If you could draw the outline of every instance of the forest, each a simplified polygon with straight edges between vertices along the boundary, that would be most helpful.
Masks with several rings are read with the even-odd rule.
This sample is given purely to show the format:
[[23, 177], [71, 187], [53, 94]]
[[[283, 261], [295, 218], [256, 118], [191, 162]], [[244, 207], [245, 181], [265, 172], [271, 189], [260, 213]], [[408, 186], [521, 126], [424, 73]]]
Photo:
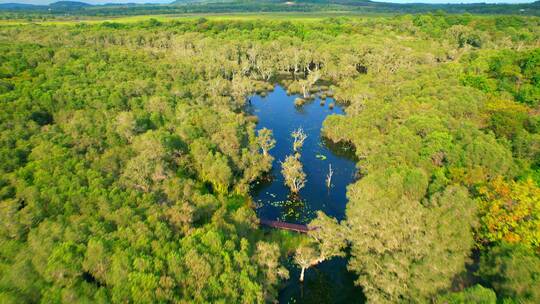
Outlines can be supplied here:
[[414, 3], [418, 1], [410, 1], [413, 3], [397, 3], [363, 0], [298, 0], [294, 1], [278, 0], [177, 0], [162, 4], [152, 3], [139, 4], [126, 2], [122, 3], [91, 4], [83, 1], [69, 1], [61, 0], [47, 5], [24, 4], [20, 3], [0, 3], [0, 19], [23, 19], [32, 20], [55, 19], [77, 19], [83, 17], [109, 16], [110, 17], [144, 15], [161, 15], [207, 13], [272, 13], [283, 12], [336, 14], [401, 14], [446, 12], [444, 13], [497, 14], [533, 16], [540, 16], [540, 0], [529, 3], [480, 3], [458, 4], [430, 3]]
[[[144, 18], [136, 22], [0, 23], [0, 303], [277, 303], [283, 282], [297, 279], [285, 264], [290, 259], [304, 275], [334, 257], [346, 258], [348, 270], [354, 275], [359, 298], [369, 303], [540, 303], [540, 280], [540, 17], [457, 14], [438, 13], [381, 15], [302, 19], [245, 17], [227, 19], [208, 17], [167, 19]], [[323, 121], [321, 137], [351, 148], [356, 158], [357, 177], [347, 188], [347, 206], [342, 221], [317, 211], [304, 234], [261, 228], [250, 189], [272, 169], [274, 140], [271, 130], [257, 131], [257, 117], [245, 110], [252, 95], [268, 93], [276, 83], [307, 100], [321, 88], [345, 109], [345, 115], [330, 115]], [[292, 195], [302, 187], [302, 129], [293, 134], [295, 154], [279, 161]]]

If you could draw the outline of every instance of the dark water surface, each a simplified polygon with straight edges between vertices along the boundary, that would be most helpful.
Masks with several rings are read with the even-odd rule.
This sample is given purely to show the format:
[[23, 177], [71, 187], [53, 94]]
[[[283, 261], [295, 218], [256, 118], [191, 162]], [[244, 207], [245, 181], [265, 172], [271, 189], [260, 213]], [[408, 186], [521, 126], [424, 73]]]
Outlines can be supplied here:
[[[314, 217], [317, 210], [322, 210], [328, 215], [340, 220], [344, 218], [346, 202], [346, 186], [354, 181], [356, 163], [352, 152], [335, 146], [321, 138], [322, 123], [329, 114], [344, 114], [342, 108], [336, 105], [331, 110], [329, 104], [335, 101], [326, 97], [325, 105], [321, 106], [319, 97], [298, 108], [294, 105], [295, 95], [288, 96], [282, 87], [276, 86], [274, 90], [265, 97], [257, 95], [251, 97], [250, 112], [258, 117], [257, 129], [267, 128], [272, 130], [277, 145], [269, 152], [275, 158], [269, 180], [258, 184], [252, 190], [252, 196], [258, 207], [257, 212], [261, 219], [279, 220], [296, 223], [307, 223]], [[354, 275], [346, 270], [346, 260], [342, 258], [335, 258], [307, 270], [304, 284], [299, 284], [299, 270], [291, 260], [288, 266], [290, 273], [290, 279], [280, 292], [279, 303], [363, 303], [363, 296], [361, 290], [353, 285]], [[293, 154], [291, 132], [301, 126], [308, 136], [301, 151], [301, 158], [307, 178], [306, 186], [300, 191], [300, 199], [290, 199], [290, 190], [284, 185], [280, 162], [285, 160], [286, 156]], [[333, 169], [332, 186], [329, 190], [325, 181], [330, 163]]]
[[[260, 218], [272, 220], [281, 220], [297, 223], [306, 223], [314, 217], [317, 210], [322, 210], [327, 214], [340, 220], [344, 218], [346, 199], [346, 186], [353, 181], [356, 170], [353, 155], [347, 156], [347, 151], [339, 150], [333, 145], [321, 138], [321, 132], [322, 123], [329, 114], [344, 114], [342, 108], [336, 105], [333, 109], [329, 109], [329, 104], [334, 102], [332, 98], [327, 98], [325, 105], [321, 106], [318, 98], [300, 107], [294, 106], [294, 100], [298, 95], [287, 96], [286, 90], [277, 85], [273, 91], [265, 97], [257, 96], [252, 97], [251, 112], [259, 118], [257, 129], [267, 128], [272, 130], [277, 144], [270, 152], [274, 159], [271, 175], [273, 180], [257, 185], [252, 192], [253, 199], [259, 207], [257, 211]], [[291, 133], [301, 126], [308, 136], [301, 151], [301, 159], [307, 178], [306, 186], [300, 190], [300, 201], [289, 200], [290, 190], [285, 186], [281, 170], [281, 162], [289, 155], [293, 154], [293, 140]], [[326, 178], [330, 163], [333, 169], [332, 186], [329, 190], [326, 185]]]

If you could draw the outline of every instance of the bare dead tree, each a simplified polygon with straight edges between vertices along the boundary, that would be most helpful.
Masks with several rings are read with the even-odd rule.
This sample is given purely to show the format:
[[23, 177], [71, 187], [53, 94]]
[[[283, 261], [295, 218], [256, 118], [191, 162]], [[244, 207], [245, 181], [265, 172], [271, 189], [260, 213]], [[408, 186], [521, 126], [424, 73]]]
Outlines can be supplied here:
[[331, 164], [329, 164], [329, 169], [328, 173], [326, 177], [326, 184], [328, 189], [332, 188], [331, 187], [331, 182], [334, 171], [333, 170]]

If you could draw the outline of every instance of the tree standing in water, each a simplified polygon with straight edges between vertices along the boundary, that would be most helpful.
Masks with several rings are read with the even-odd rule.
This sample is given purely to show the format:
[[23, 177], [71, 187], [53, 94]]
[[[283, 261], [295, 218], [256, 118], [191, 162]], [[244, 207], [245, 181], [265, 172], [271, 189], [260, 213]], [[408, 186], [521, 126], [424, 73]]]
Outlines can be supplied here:
[[291, 135], [294, 139], [293, 145], [293, 149], [295, 153], [299, 153], [307, 137], [307, 135], [301, 127], [293, 131]]
[[301, 246], [297, 248], [294, 258], [295, 263], [299, 265], [301, 269], [300, 279], [300, 283], [304, 281], [304, 277], [305, 271], [308, 268], [313, 265], [313, 261], [317, 259], [319, 255], [318, 254], [316, 250], [312, 247], [308, 245], [301, 245]]
[[312, 87], [320, 78], [320, 73], [317, 69], [317, 71], [312, 72], [303, 80], [299, 80], [299, 83], [302, 90], [302, 94], [304, 98], [309, 98], [310, 96], [310, 91]]
[[309, 242], [298, 247], [295, 254], [294, 261], [301, 267], [300, 281], [303, 282], [305, 270], [310, 267], [316, 265], [333, 257], [340, 256], [344, 256], [344, 249], [346, 246], [345, 232], [342, 226], [338, 223], [336, 219], [329, 217], [319, 210], [316, 217], [308, 226], [310, 229], [307, 235], [311, 237]]
[[303, 166], [299, 159], [292, 155], [288, 155], [284, 162], [281, 162], [282, 166], [281, 172], [285, 180], [285, 184], [289, 187], [292, 192], [296, 194], [305, 186], [306, 179], [306, 175], [303, 170]]
[[328, 189], [330, 189], [331, 188], [332, 184], [331, 182], [334, 171], [333, 170], [331, 164], [329, 164], [329, 171], [326, 177], [326, 184]]

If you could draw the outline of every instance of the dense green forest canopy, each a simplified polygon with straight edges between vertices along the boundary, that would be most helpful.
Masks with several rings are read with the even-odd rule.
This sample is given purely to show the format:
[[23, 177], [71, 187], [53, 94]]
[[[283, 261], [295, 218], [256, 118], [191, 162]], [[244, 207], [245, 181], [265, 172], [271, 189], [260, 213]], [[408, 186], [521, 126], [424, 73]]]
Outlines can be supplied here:
[[[387, 17], [326, 18], [313, 21], [246, 18], [241, 20], [201, 19], [164, 22], [153, 19], [132, 23], [0, 25], [0, 303], [42, 302], [46, 303], [107, 302], [246, 303], [274, 302], [280, 285], [289, 276], [282, 261], [298, 247], [297, 260], [302, 262], [343, 255], [348, 247], [349, 269], [357, 275], [357, 284], [371, 303], [420, 302], [515, 301], [519, 303], [538, 303], [540, 278], [540, 20], [536, 17], [449, 15], [443, 13]], [[333, 115], [326, 119], [322, 133], [331, 140], [354, 146], [361, 178], [348, 187], [347, 218], [340, 223], [321, 214], [314, 224], [319, 229], [305, 237], [260, 230], [249, 196], [250, 185], [271, 168], [272, 156], [263, 151], [267, 134], [254, 132], [256, 120], [243, 111], [246, 97], [279, 82], [298, 94], [315, 72], [329, 86], [337, 101], [347, 106], [345, 116]]]
[[10, 19], [15, 18], [66, 18], [66, 16], [111, 16], [157, 14], [213, 13], [264, 12], [334, 12], [360, 14], [385, 13], [389, 14], [416, 13], [423, 13], [434, 12], [484, 14], [540, 15], [540, 1], [523, 4], [487, 4], [483, 3], [469, 4], [401, 4], [363, 0], [300, 0], [296, 1], [276, 0], [179, 0], [166, 4], [136, 4], [132, 3], [120, 4], [91, 5], [83, 2], [73, 1], [60, 1], [47, 5], [35, 5], [12, 3], [0, 4], [0, 16]]

